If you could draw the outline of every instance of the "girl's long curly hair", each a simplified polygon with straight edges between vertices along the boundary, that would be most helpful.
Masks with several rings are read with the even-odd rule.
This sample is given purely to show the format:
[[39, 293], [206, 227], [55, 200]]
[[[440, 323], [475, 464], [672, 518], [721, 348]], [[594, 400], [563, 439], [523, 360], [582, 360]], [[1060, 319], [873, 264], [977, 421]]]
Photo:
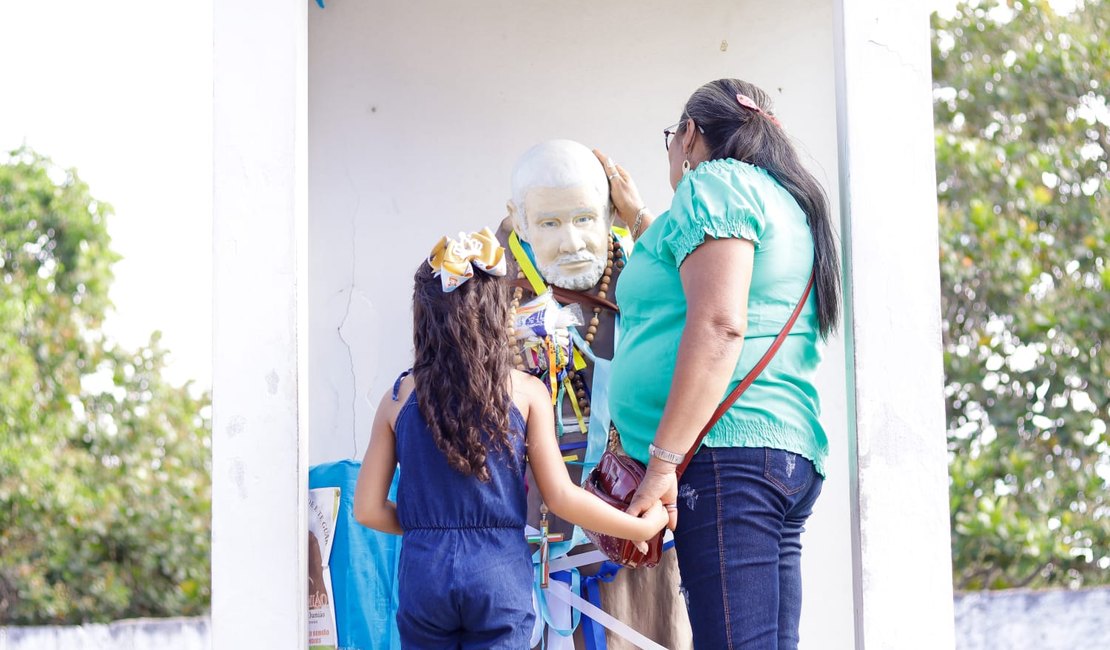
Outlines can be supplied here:
[[427, 263], [422, 263], [414, 276], [413, 306], [415, 359], [412, 373], [420, 412], [432, 432], [437, 448], [444, 453], [452, 468], [485, 482], [491, 479], [486, 460], [491, 451], [500, 449], [512, 452], [509, 416], [511, 405], [509, 390], [511, 363], [507, 332], [510, 310], [509, 288], [503, 279], [480, 272], [450, 293], [443, 292], [440, 279]]

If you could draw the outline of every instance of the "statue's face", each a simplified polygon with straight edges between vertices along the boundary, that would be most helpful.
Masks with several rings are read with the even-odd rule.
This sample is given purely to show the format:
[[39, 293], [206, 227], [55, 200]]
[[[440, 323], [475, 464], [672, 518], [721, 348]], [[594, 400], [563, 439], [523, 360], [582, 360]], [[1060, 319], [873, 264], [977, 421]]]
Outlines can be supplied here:
[[562, 188], [532, 188], [525, 196], [522, 215], [518, 215], [518, 224], [525, 227], [519, 234], [532, 246], [537, 267], [549, 284], [572, 290], [586, 290], [596, 285], [603, 275], [608, 259], [609, 226], [607, 207], [608, 197], [602, 197], [586, 185]]

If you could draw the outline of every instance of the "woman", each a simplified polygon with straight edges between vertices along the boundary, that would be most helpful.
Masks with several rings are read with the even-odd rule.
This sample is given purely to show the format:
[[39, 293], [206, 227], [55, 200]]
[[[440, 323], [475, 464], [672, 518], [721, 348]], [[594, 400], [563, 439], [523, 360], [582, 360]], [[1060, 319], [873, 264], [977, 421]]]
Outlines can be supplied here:
[[[670, 210], [652, 221], [627, 173], [597, 151], [609, 171], [613, 203], [639, 237], [616, 294], [622, 315], [621, 340], [613, 361], [610, 394], [612, 418], [626, 452], [649, 466], [629, 512], [637, 515], [659, 499], [671, 505], [671, 522], [696, 648], [796, 648], [801, 601], [800, 534], [822, 487], [828, 448], [813, 378], [820, 358], [818, 343], [836, 329], [839, 317], [839, 264], [825, 191], [801, 164], [788, 136], [770, 110], [769, 98], [761, 89], [740, 80], [722, 79], [703, 85], [689, 99], [677, 125], [665, 131], [674, 196]], [[801, 298], [812, 272], [816, 276], [813, 290], [792, 330], [768, 367], [713, 428], [679, 482], [674, 471], [723, 398], [769, 348]]]

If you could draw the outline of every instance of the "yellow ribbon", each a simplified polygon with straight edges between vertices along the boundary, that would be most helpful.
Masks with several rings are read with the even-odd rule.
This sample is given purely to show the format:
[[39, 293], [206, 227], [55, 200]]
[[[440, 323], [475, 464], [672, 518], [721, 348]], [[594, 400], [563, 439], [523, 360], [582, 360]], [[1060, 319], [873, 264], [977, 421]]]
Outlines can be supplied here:
[[460, 232], [457, 240], [445, 236], [435, 246], [429, 256], [428, 263], [436, 275], [441, 278], [443, 292], [451, 292], [471, 278], [477, 270], [496, 276], [504, 276], [507, 272], [505, 257], [505, 250], [498, 242], [493, 232], [488, 227], [479, 232], [468, 234]]
[[577, 395], [574, 390], [568, 375], [564, 380], [564, 387], [570, 400], [577, 420], [579, 425], [579, 429], [584, 435], [587, 431], [587, 428], [583, 412], [579, 403]]
[[[517, 233], [513, 231], [509, 237], [509, 247], [522, 272], [537, 296], [541, 295], [549, 289], [521, 244]], [[576, 346], [573, 350], [573, 367], [577, 372], [583, 369], [588, 365]]]
[[552, 406], [557, 405], [558, 393], [558, 381], [557, 376], [558, 372], [557, 351], [557, 347], [553, 341], [551, 336], [547, 336], [545, 343], [545, 348], [547, 353], [548, 365], [548, 373], [550, 384], [550, 390], [552, 398]]
[[514, 230], [509, 237], [509, 246], [521, 270], [531, 285], [534, 292], [537, 296], [541, 295], [547, 290], [547, 286], [522, 246], [517, 234]]

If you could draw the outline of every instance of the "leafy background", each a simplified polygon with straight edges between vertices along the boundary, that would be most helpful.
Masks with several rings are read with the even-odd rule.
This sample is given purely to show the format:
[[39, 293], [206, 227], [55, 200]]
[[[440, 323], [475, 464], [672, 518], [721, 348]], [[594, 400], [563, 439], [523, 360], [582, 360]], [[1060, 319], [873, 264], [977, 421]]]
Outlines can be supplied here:
[[1107, 183], [1108, 112], [1105, 92], [1110, 84], [1110, 41], [1106, 41], [1110, 4], [1090, 1], [1067, 15], [1057, 15], [1047, 1], [963, 4], [950, 19], [934, 18], [933, 64], [943, 307], [955, 586], [960, 589], [1057, 586], [1074, 587], [1110, 583], [1110, 521], [1107, 498], [1110, 463], [1107, 428], [1110, 411], [1110, 361], [1104, 346], [1110, 335], [1110, 285]]
[[161, 378], [166, 355], [155, 332], [146, 347], [131, 351], [109, 344], [101, 332], [115, 260], [105, 222], [111, 213], [110, 206], [94, 199], [74, 171], [62, 170], [31, 150], [20, 149], [0, 163], [0, 624], [79, 623], [142, 616], [168, 616], [205, 612], [210, 598], [209, 547], [211, 498], [209, 396], [194, 397], [191, 385], [173, 386]]

